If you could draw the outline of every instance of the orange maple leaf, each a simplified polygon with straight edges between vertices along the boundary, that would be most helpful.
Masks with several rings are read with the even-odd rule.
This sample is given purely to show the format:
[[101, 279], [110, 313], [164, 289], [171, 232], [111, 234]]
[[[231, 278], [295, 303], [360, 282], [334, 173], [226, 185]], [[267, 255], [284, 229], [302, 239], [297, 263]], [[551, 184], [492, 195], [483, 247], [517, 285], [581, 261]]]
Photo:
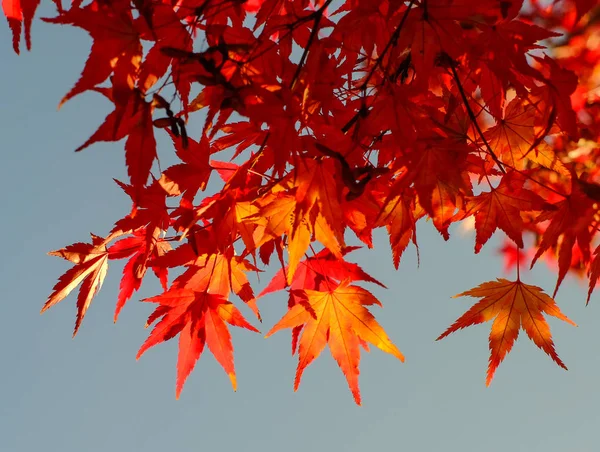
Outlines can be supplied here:
[[[329, 238], [323, 243], [333, 252], [339, 256], [339, 245], [344, 245], [344, 239], [343, 234], [344, 226], [342, 211], [340, 204], [340, 191], [338, 184], [333, 175], [336, 174], [334, 164], [330, 159], [322, 160], [304, 159], [298, 166], [298, 170], [295, 175], [297, 187], [296, 196], [297, 207], [296, 212], [297, 219], [307, 217], [313, 208], [317, 210], [323, 219], [320, 226]], [[319, 220], [313, 220], [312, 224], [319, 226]]]
[[280, 321], [267, 333], [266, 337], [286, 328], [304, 327], [299, 344], [299, 361], [295, 377], [294, 390], [298, 389], [304, 369], [319, 355], [327, 344], [331, 352], [346, 377], [351, 391], [357, 404], [361, 404], [358, 380], [360, 356], [359, 345], [368, 342], [384, 351], [393, 355], [403, 362], [404, 356], [392, 342], [373, 316], [364, 306], [381, 304], [371, 293], [361, 287], [349, 285], [348, 281], [344, 281], [337, 286], [326, 291], [304, 290], [305, 299], [293, 305]]
[[544, 313], [562, 320], [575, 326], [577, 325], [562, 313], [553, 299], [543, 292], [541, 288], [523, 283], [518, 278], [515, 282], [500, 278], [496, 280], [483, 283], [477, 287], [457, 295], [454, 297], [467, 296], [483, 298], [459, 318], [441, 335], [436, 339], [439, 340], [460, 329], [494, 319], [489, 338], [490, 355], [486, 381], [486, 385], [489, 386], [499, 365], [510, 351], [519, 334], [519, 329], [522, 328], [533, 342], [544, 351], [561, 367], [568, 369], [556, 353], [549, 326], [542, 314]]
[[205, 343], [228, 375], [235, 392], [237, 385], [233, 356], [233, 347], [230, 334], [226, 323], [256, 332], [260, 332], [247, 322], [239, 310], [221, 295], [204, 292], [198, 292], [188, 289], [173, 289], [158, 296], [142, 300], [148, 302], [160, 303], [148, 320], [146, 326], [152, 325], [159, 317], [163, 317], [155, 326], [151, 333], [138, 352], [136, 359], [139, 359], [146, 350], [157, 344], [168, 340], [179, 334], [179, 349], [177, 367], [176, 393], [178, 399], [185, 382], [203, 351]]
[[262, 208], [258, 214], [265, 226], [263, 236], [257, 243], [258, 247], [269, 240], [285, 234], [288, 236], [287, 246], [289, 258], [288, 282], [292, 281], [295, 272], [298, 267], [300, 261], [309, 247], [311, 240], [312, 230], [309, 223], [305, 218], [301, 217], [299, 221], [297, 216], [295, 215], [296, 203], [294, 196], [281, 193], [276, 196], [271, 196], [267, 199], [274, 199]]
[[100, 289], [108, 268], [108, 253], [105, 239], [92, 234], [92, 244], [78, 242], [56, 251], [48, 252], [49, 255], [61, 257], [76, 264], [60, 277], [50, 296], [42, 308], [41, 313], [58, 303], [68, 296], [71, 291], [82, 283], [77, 300], [77, 317], [73, 337], [77, 334], [78, 330], [95, 294]]

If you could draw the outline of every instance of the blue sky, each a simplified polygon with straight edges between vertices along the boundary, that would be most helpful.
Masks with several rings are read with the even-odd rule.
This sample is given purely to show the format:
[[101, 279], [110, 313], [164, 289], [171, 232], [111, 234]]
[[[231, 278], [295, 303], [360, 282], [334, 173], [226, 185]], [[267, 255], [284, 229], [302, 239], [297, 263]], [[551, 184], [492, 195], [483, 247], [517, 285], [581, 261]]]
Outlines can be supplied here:
[[[39, 312], [58, 276], [68, 268], [65, 262], [44, 253], [89, 238], [88, 232], [104, 235], [131, 206], [111, 178], [125, 179], [122, 144], [98, 144], [76, 155], [73, 150], [88, 138], [110, 109], [101, 96], [81, 95], [56, 112], [57, 103], [77, 79], [91, 44], [83, 31], [34, 22], [33, 51], [17, 57], [11, 50], [7, 25], [0, 26], [0, 144], [2, 151], [2, 204], [0, 276], [2, 307], [0, 334], [0, 452], [149, 451], [362, 451], [369, 450], [525, 452], [592, 452], [598, 450], [600, 356], [597, 351], [600, 295], [585, 308], [585, 285], [568, 278], [556, 298], [562, 310], [580, 326], [576, 329], [553, 318], [550, 322], [559, 354], [571, 370], [564, 372], [522, 335], [497, 373], [491, 388], [485, 388], [489, 324], [463, 330], [436, 344], [435, 338], [474, 302], [471, 298], [454, 299], [450, 296], [502, 275], [502, 263], [494, 252], [498, 242], [492, 240], [477, 257], [473, 253], [473, 238], [454, 230], [450, 242], [444, 242], [430, 224], [423, 223], [419, 232], [422, 265], [417, 269], [414, 249], [407, 250], [399, 271], [394, 271], [385, 234], [376, 235], [376, 249], [356, 252], [351, 257], [388, 286], [388, 290], [370, 287], [385, 305], [374, 313], [407, 359], [404, 364], [377, 350], [363, 354], [361, 380], [363, 407], [356, 407], [341, 372], [327, 351], [306, 370], [299, 392], [291, 390], [297, 358], [290, 356], [289, 333], [281, 332], [268, 339], [246, 331], [233, 331], [238, 379], [238, 393], [232, 392], [228, 379], [209, 353], [203, 355], [178, 401], [174, 398], [176, 340], [152, 349], [136, 362], [134, 355], [148, 333], [142, 326], [152, 307], [135, 301], [159, 293], [159, 284], [150, 278], [124, 310], [117, 324], [111, 323], [122, 265], [112, 265], [104, 286], [96, 298], [76, 339], [71, 339], [75, 311], [73, 295], [40, 317]], [[264, 321], [260, 328], [263, 334], [286, 312], [284, 293], [270, 296], [259, 302]], [[534, 272], [523, 274], [523, 280], [552, 292], [556, 279], [541, 263]], [[162, 156], [171, 151], [163, 145]], [[257, 290], [269, 280], [265, 276]]]

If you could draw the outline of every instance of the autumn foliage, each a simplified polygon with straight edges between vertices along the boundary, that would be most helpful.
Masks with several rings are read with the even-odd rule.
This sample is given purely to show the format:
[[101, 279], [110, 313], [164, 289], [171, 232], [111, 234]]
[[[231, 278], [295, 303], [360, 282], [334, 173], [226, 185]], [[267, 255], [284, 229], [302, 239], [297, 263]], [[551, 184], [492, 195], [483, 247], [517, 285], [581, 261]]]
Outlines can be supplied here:
[[[346, 378], [357, 404], [361, 401], [358, 384], [360, 349], [373, 345], [403, 361], [403, 355], [376, 320], [373, 307], [382, 303], [361, 284], [383, 285], [350, 260], [358, 240], [371, 249], [373, 229], [384, 228], [388, 232], [393, 264], [398, 269], [405, 249], [417, 245], [417, 226], [429, 220], [447, 241], [453, 224], [462, 222], [475, 228], [474, 253], [479, 253], [496, 233], [503, 232], [505, 261], [517, 279], [486, 282], [462, 294], [479, 300], [438, 338], [475, 324], [492, 320], [487, 385], [522, 330], [562, 368], [544, 314], [571, 323], [553, 299], [567, 273], [588, 277], [590, 296], [600, 275], [598, 236], [600, 189], [600, 11], [595, 0], [557, 0], [553, 2], [508, 0], [75, 0], [68, 5], [55, 0], [56, 15], [43, 21], [82, 28], [92, 39], [91, 51], [78, 80], [60, 103], [92, 90], [110, 103], [106, 118], [77, 151], [101, 141], [123, 141], [128, 181], [116, 181], [133, 205], [106, 235], [51, 252], [73, 263], [59, 279], [42, 310], [54, 306], [78, 288], [76, 334], [113, 260], [125, 260], [114, 319], [152, 272], [160, 281], [164, 293], [142, 300], [156, 305], [145, 325], [153, 328], [138, 353], [138, 358], [151, 347], [178, 336], [176, 396], [206, 346], [237, 388], [230, 326], [259, 332], [235, 305], [243, 303], [261, 320], [257, 299], [268, 293], [285, 290], [289, 311], [266, 334], [291, 329], [293, 353], [299, 354], [294, 390], [307, 366], [328, 346]], [[17, 53], [23, 33], [28, 48], [37, 0], [2, 0]], [[542, 259], [556, 266], [559, 275], [552, 296], [522, 281], [519, 269]], [[168, 134], [179, 162], [169, 167], [160, 166], [156, 135]], [[271, 283], [257, 296], [247, 277], [270, 265], [279, 269]], [[187, 131], [194, 120], [202, 126], [194, 137]]]

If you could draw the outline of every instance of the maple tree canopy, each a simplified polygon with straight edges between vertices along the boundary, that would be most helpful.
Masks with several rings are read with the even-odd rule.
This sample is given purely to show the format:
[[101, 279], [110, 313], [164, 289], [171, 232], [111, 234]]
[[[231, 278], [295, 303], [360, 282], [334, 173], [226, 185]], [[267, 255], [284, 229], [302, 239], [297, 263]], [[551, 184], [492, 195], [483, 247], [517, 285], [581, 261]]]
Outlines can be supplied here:
[[[374, 228], [386, 228], [396, 269], [408, 245], [417, 247], [417, 227], [428, 219], [447, 241], [453, 224], [461, 221], [475, 228], [474, 253], [479, 253], [493, 235], [503, 232], [505, 265], [516, 273], [516, 279], [485, 282], [462, 294], [479, 300], [440, 336], [492, 319], [487, 385], [522, 330], [562, 368], [544, 314], [572, 323], [553, 300], [567, 273], [588, 277], [590, 296], [600, 275], [600, 247], [596, 248], [600, 213], [600, 9], [596, 0], [280, 0], [73, 0], [69, 6], [54, 0], [56, 14], [43, 21], [82, 28], [94, 40], [80, 77], [59, 104], [90, 90], [105, 97], [112, 105], [105, 119], [77, 151], [101, 141], [123, 141], [128, 181], [116, 181], [132, 202], [132, 208], [107, 234], [51, 252], [73, 263], [59, 279], [42, 311], [52, 307], [78, 288], [76, 333], [113, 260], [125, 260], [114, 320], [148, 275], [154, 272], [165, 292], [142, 301], [157, 305], [145, 324], [153, 327], [137, 358], [153, 346], [178, 336], [176, 396], [207, 346], [237, 388], [230, 326], [259, 332], [235, 305], [244, 302], [260, 322], [257, 298], [275, 291], [287, 291], [288, 311], [266, 335], [291, 328], [293, 353], [299, 358], [294, 387], [298, 388], [304, 369], [328, 346], [343, 372], [357, 404], [361, 402], [358, 383], [360, 352], [371, 344], [402, 361], [404, 357], [373, 316], [373, 306], [382, 303], [361, 284], [383, 285], [350, 260], [358, 240], [371, 249]], [[13, 37], [12, 47], [19, 53], [22, 33], [28, 50], [31, 46], [31, 25], [39, 0], [1, 0]], [[541, 257], [559, 270], [553, 296], [520, 280], [520, 265], [534, 266]], [[266, 289], [256, 296], [247, 276], [269, 265], [280, 269]], [[161, 168], [155, 136], [168, 133], [179, 163]], [[201, 134], [190, 136], [187, 126], [194, 120], [201, 124]], [[212, 196], [205, 193], [209, 181], [220, 188]], [[169, 282], [168, 270], [178, 268], [177, 276]]]

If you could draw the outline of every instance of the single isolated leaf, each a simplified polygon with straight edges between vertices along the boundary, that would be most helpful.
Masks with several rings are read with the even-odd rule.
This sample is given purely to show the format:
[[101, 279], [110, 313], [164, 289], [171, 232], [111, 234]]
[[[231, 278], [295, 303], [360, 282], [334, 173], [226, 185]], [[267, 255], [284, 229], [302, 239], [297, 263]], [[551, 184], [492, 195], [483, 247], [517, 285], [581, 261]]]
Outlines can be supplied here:
[[391, 341], [385, 332], [365, 306], [377, 304], [382, 305], [371, 293], [361, 287], [349, 285], [347, 280], [337, 286], [324, 291], [306, 290], [304, 300], [293, 305], [280, 321], [267, 333], [266, 337], [286, 328], [304, 327], [299, 342], [299, 360], [294, 385], [294, 391], [298, 389], [304, 369], [321, 353], [328, 344], [332, 354], [345, 375], [356, 403], [360, 406], [361, 400], [358, 381], [360, 356], [359, 345], [366, 341], [404, 362], [404, 356]]
[[549, 326], [543, 314], [555, 317], [575, 326], [577, 325], [562, 313], [553, 299], [543, 292], [541, 288], [522, 283], [518, 278], [515, 282], [500, 278], [495, 281], [487, 282], [454, 297], [469, 296], [483, 298], [458, 319], [441, 335], [436, 339], [439, 340], [460, 329], [485, 322], [494, 319], [489, 338], [490, 355], [486, 381], [486, 385], [489, 386], [499, 365], [511, 349], [519, 334], [519, 330], [523, 329], [531, 340], [544, 351], [561, 367], [567, 369], [556, 353]]

